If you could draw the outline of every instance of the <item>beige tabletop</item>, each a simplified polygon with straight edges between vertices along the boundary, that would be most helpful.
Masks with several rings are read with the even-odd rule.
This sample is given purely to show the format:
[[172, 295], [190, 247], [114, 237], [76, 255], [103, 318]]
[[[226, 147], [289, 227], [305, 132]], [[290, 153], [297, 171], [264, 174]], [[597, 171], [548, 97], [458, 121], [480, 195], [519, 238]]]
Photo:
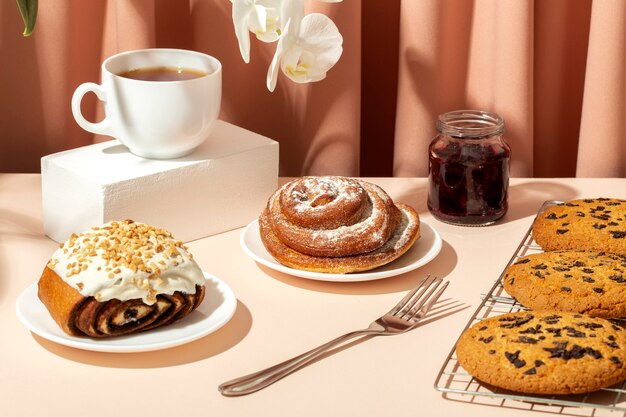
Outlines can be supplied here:
[[[581, 415], [605, 415], [576, 409], [533, 406], [517, 401], [485, 400], [471, 396], [448, 396], [434, 389], [435, 379], [455, 341], [480, 303], [480, 294], [489, 290], [516, 249], [544, 200], [599, 196], [626, 198], [626, 179], [513, 179], [510, 186], [509, 213], [495, 226], [480, 228], [455, 227], [435, 220], [426, 209], [427, 182], [425, 178], [371, 179], [387, 190], [394, 200], [415, 206], [423, 220], [440, 233], [444, 243], [440, 254], [425, 266], [399, 276], [374, 281], [345, 283], [325, 282], [294, 277], [265, 268], [246, 256], [239, 244], [240, 229], [189, 243], [190, 249], [202, 268], [231, 286], [238, 300], [235, 316], [221, 329], [203, 338], [178, 347], [142, 353], [100, 353], [61, 346], [33, 334], [17, 319], [15, 304], [23, 290], [36, 281], [57, 244], [43, 235], [40, 178], [37, 174], [0, 174], [0, 407], [2, 416], [120, 416], [124, 415], [229, 416], [450, 416]], [[413, 331], [399, 336], [374, 338], [350, 345], [263, 390], [245, 397], [225, 398], [216, 389], [221, 382], [275, 364], [347, 332], [361, 328], [394, 305], [405, 291], [415, 286], [428, 273], [451, 281], [429, 322]]]

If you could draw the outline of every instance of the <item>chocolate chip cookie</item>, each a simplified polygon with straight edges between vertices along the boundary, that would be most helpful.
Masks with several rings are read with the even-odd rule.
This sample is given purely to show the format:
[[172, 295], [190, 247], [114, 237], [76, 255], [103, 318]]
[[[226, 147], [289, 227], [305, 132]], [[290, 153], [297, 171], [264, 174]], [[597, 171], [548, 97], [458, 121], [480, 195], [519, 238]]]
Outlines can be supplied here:
[[534, 240], [546, 251], [559, 250], [580, 250], [605, 251], [626, 254], [626, 200], [607, 198], [588, 199], [572, 200], [549, 208], [538, 215], [534, 223], [532, 232]]
[[571, 251], [555, 251], [529, 255], [519, 259], [504, 272], [503, 285], [507, 292], [527, 308], [536, 309], [548, 309], [584, 313], [594, 316], [608, 318], [626, 317], [626, 255], [601, 252]]
[[461, 335], [456, 347], [458, 361], [466, 371], [485, 383], [518, 392], [540, 394], [574, 394], [590, 392], [618, 383], [626, 378], [626, 330], [604, 319], [579, 314], [550, 311], [523, 311], [491, 317], [475, 324]]

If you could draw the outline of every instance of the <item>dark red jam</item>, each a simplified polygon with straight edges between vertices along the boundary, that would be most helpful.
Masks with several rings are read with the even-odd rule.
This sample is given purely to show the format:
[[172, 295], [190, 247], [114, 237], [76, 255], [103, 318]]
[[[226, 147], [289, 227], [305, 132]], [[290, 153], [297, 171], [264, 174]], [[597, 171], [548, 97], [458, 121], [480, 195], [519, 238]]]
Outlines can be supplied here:
[[506, 213], [508, 206], [507, 200], [509, 177], [510, 149], [503, 140], [501, 134], [478, 137], [457, 137], [441, 134], [433, 140], [429, 148], [429, 181], [428, 208], [435, 217], [447, 223], [472, 226], [487, 225], [494, 222]]

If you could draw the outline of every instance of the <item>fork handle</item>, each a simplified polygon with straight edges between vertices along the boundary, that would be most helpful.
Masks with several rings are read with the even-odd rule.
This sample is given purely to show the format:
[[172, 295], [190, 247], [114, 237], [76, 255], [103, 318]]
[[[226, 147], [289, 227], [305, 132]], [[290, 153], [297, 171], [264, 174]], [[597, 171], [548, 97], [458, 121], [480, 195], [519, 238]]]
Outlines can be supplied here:
[[225, 396], [239, 396], [249, 394], [264, 388], [312, 362], [334, 347], [358, 336], [382, 334], [380, 330], [365, 329], [351, 332], [338, 337], [326, 343], [300, 355], [260, 371], [225, 382], [218, 387], [219, 391]]

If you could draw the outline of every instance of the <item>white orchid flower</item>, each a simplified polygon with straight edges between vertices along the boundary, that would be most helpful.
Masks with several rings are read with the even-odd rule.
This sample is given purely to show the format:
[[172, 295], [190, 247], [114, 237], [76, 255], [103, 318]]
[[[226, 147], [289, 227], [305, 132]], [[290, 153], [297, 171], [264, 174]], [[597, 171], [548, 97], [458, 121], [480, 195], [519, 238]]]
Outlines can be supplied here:
[[[277, 47], [276, 52], [270, 65], [267, 78], [267, 87], [270, 91], [274, 91], [276, 85], [279, 65], [286, 77], [298, 83], [304, 83], [318, 81], [324, 79], [327, 73], [338, 61], [341, 56], [343, 39], [336, 26], [332, 20], [323, 14], [313, 13], [304, 16], [304, 0], [286, 0], [281, 10], [281, 18], [285, 23]], [[335, 2], [332, 0], [324, 0], [328, 2]]]
[[250, 41], [249, 32], [254, 33], [259, 40], [266, 42], [272, 42], [277, 41], [281, 33], [280, 11], [282, 0], [232, 0], [233, 4], [232, 11], [232, 16], [236, 37], [237, 35], [240, 51], [244, 62], [249, 63], [250, 47]]

